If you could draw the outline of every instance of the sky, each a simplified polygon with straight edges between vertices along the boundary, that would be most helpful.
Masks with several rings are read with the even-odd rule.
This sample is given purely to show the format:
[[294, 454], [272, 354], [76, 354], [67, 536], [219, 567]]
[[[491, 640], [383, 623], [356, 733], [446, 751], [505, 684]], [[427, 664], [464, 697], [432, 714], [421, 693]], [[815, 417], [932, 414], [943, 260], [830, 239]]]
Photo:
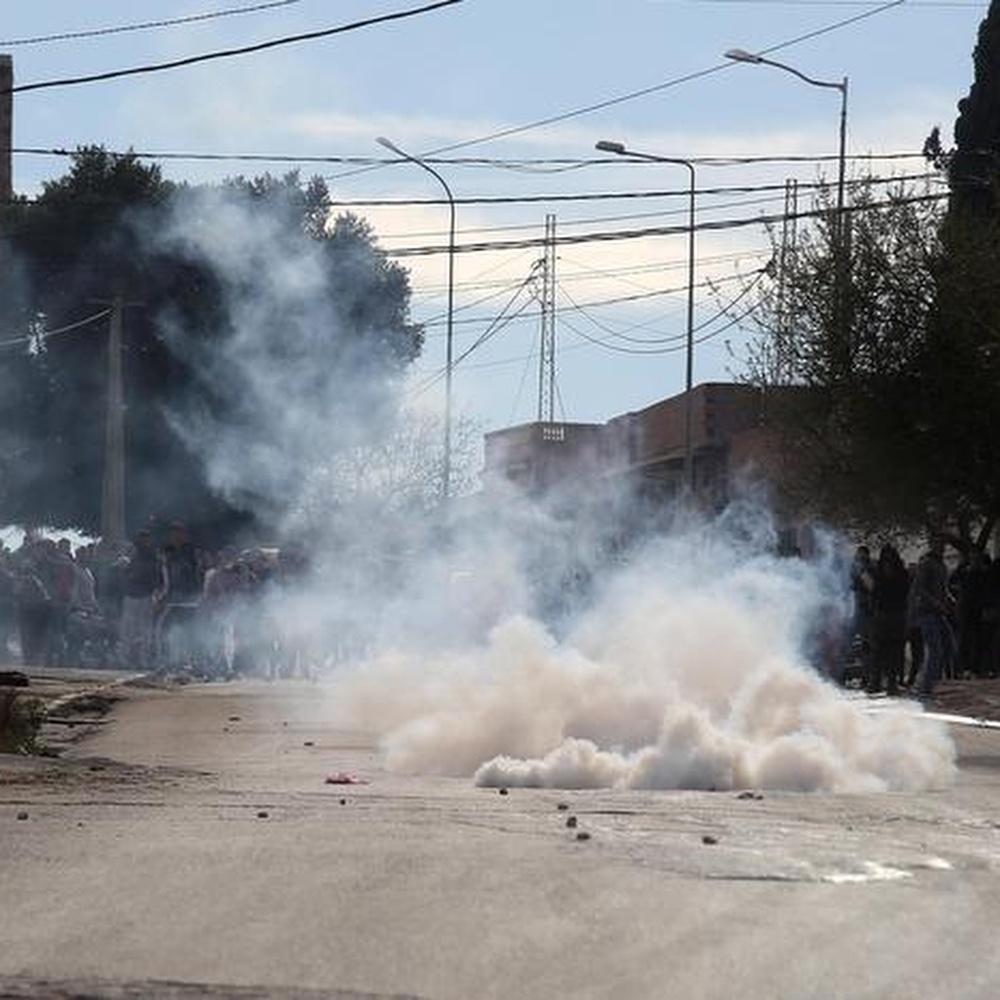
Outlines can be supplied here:
[[[338, 211], [351, 211], [369, 220], [382, 248], [410, 270], [413, 319], [426, 325], [426, 347], [407, 387], [407, 403], [433, 411], [443, 408], [447, 333], [449, 208], [441, 181], [377, 144], [381, 135], [416, 157], [429, 157], [455, 200], [452, 411], [487, 432], [539, 417], [540, 270], [547, 215], [560, 242], [555, 249], [555, 420], [598, 424], [684, 390], [686, 367], [689, 172], [682, 164], [629, 162], [594, 150], [603, 138], [642, 152], [692, 161], [697, 179], [693, 383], [738, 379], [746, 369], [746, 290], [772, 256], [764, 219], [785, 211], [785, 182], [797, 180], [800, 211], [807, 209], [817, 181], [836, 178], [841, 90], [813, 86], [776, 67], [731, 62], [722, 55], [733, 47], [763, 54], [827, 84], [848, 79], [847, 174], [883, 178], [925, 174], [920, 149], [935, 124], [950, 144], [957, 107], [973, 80], [972, 52], [987, 3], [916, 0], [892, 4], [814, 0], [464, 0], [423, 12], [241, 55], [99, 81], [19, 90], [14, 96], [14, 190], [31, 197], [70, 166], [66, 157], [45, 152], [93, 144], [147, 155], [172, 180], [196, 182], [296, 169], [326, 178]], [[16, 88], [153, 65], [285, 39], [429, 6], [434, 0], [102, 0], [0, 0], [0, 52], [13, 56]]]

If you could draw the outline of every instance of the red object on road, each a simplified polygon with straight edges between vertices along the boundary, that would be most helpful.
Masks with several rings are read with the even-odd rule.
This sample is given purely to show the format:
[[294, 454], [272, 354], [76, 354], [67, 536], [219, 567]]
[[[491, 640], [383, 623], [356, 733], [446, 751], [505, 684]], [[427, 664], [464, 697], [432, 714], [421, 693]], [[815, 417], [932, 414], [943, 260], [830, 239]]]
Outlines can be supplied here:
[[338, 772], [332, 773], [325, 778], [325, 784], [347, 785], [368, 784], [369, 782], [354, 775], [346, 772]]

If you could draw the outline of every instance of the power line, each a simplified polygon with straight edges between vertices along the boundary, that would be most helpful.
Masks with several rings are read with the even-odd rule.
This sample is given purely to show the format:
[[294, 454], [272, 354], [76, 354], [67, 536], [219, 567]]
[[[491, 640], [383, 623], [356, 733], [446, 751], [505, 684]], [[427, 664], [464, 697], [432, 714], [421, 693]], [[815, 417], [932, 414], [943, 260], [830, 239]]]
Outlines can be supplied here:
[[[256, 162], [360, 165], [373, 167], [394, 164], [399, 160], [371, 155], [357, 155], [219, 152], [136, 150], [121, 151], [105, 149], [110, 156], [132, 156], [142, 159], [168, 161], [174, 160], [198, 162]], [[593, 157], [508, 158], [463, 156], [457, 157], [428, 156], [426, 162], [436, 165], [514, 169], [530, 166], [553, 166], [579, 168], [611, 164], [651, 167], [656, 165], [643, 161], [624, 161], [619, 158]], [[698, 167], [768, 164], [839, 162], [839, 154], [756, 154], [750, 155], [707, 156], [691, 158]], [[907, 159], [927, 159], [922, 152], [907, 151], [883, 153], [851, 153], [844, 158], [851, 162], [889, 161]], [[73, 157], [80, 150], [57, 147], [12, 147], [11, 154], [18, 155]]]
[[[560, 324], [565, 326], [588, 343], [616, 353], [635, 355], [663, 355], [675, 353], [686, 350], [686, 343], [682, 342], [673, 346], [645, 349], [624, 347], [609, 343], [599, 338], [588, 335], [563, 318]], [[742, 316], [731, 321], [721, 328], [709, 332], [700, 337], [693, 339], [696, 346], [707, 342], [715, 338], [742, 320], [754, 307], [750, 307]], [[678, 339], [686, 342], [686, 335]]]
[[[698, 0], [698, 2], [707, 3], [743, 5], [801, 6], [813, 8], [828, 7], [868, 7], [869, 3], [865, 0]], [[956, 9], [983, 8], [984, 3], [967, 0], [906, 0], [906, 7], [911, 8], [931, 8]]]
[[[686, 292], [687, 286], [659, 289], [577, 304], [560, 284], [561, 290], [574, 304], [567, 308], [571, 311], [583, 311], [611, 306], [637, 302]], [[712, 289], [724, 283], [744, 279], [742, 274], [733, 274], [696, 283], [696, 289]], [[455, 325], [475, 325], [491, 322], [486, 317], [478, 316], [455, 320]], [[446, 320], [440, 316], [435, 316], [419, 323], [424, 329], [443, 326]], [[669, 336], [661, 339], [669, 340], [680, 339]], [[524, 282], [515, 291], [515, 296], [519, 293]], [[469, 304], [466, 308], [483, 303], [482, 302]], [[650, 338], [647, 343], [661, 338]], [[530, 316], [535, 317], [540, 313], [534, 312]], [[497, 298], [499, 293], [488, 298]], [[680, 334], [680, 338], [686, 335]]]
[[[560, 264], [562, 268], [561, 282], [625, 281], [629, 277], [640, 275], [657, 274], [674, 268], [687, 267], [684, 261], [672, 263], [660, 261], [609, 268], [595, 268], [560, 254]], [[491, 293], [476, 302], [456, 307], [456, 310], [470, 307], [495, 298], [511, 287], [511, 280], [506, 277], [487, 281], [474, 279], [456, 282], [456, 291], [472, 292], [493, 289]], [[698, 265], [726, 263], [745, 258], [770, 257], [771, 250], [750, 251], [744, 249], [698, 257]], [[415, 297], [426, 299], [435, 298], [447, 291], [447, 284], [425, 282], [412, 292]], [[445, 318], [443, 313], [425, 322], [433, 322]], [[502, 266], [509, 266], [509, 262], [502, 262], [492, 269]], [[567, 273], [566, 264], [572, 269]]]
[[[772, 204], [785, 201], [786, 184], [707, 189], [701, 190], [701, 195], [744, 194], [749, 195], [774, 193], [773, 197], [753, 198], [701, 205], [699, 214], [737, 208], [747, 208]], [[687, 208], [682, 207], [675, 209], [656, 209], [639, 213], [621, 214], [610, 216], [591, 216], [560, 221], [560, 229], [615, 222], [623, 222], [647, 218], [687, 214]], [[937, 174], [909, 174], [884, 177], [867, 177], [856, 183], [873, 186], [924, 181], [936, 178]], [[512, 232], [537, 229], [536, 221], [496, 226], [479, 226], [460, 229], [460, 234]], [[384, 242], [396, 240], [435, 237], [440, 235], [440, 229], [422, 232], [409, 232], [405, 234], [379, 233], [379, 241]], [[799, 191], [822, 190], [830, 185], [820, 183], [801, 183], [797, 185]], [[673, 191], [672, 196], [687, 196], [687, 192]]]
[[[688, 196], [689, 189], [672, 188], [641, 191], [584, 192], [580, 193], [533, 195], [476, 196], [456, 197], [455, 203], [461, 205], [493, 205], [576, 202], [618, 200], [634, 200]], [[439, 206], [448, 204], [447, 200], [435, 197], [414, 199], [383, 198], [331, 200], [331, 208]], [[748, 194], [785, 191], [784, 183], [732, 186], [698, 187], [695, 193], [699, 197], [721, 195]], [[850, 182], [847, 186], [860, 186], [869, 182], [882, 183], [936, 179], [940, 174], [932, 172], [882, 177], [866, 177]], [[830, 186], [823, 182], [798, 182], [799, 190], [820, 190]], [[828, 158], [816, 157], [815, 163]]]
[[[647, 87], [520, 125], [498, 130], [482, 136], [435, 148], [421, 153], [420, 159], [483, 144], [563, 122], [685, 84], [731, 68], [734, 63], [727, 61]], [[762, 54], [776, 52], [854, 24], [882, 13], [887, 10], [903, 4], [907, 0], [891, 0], [861, 13], [761, 50]], [[341, 178], [352, 176], [373, 169], [369, 167], [336, 175]]]
[[[473, 343], [454, 360], [450, 367], [451, 371], [470, 355], [531, 306], [532, 300], [528, 300], [515, 312], [509, 315], [507, 313], [527, 286], [534, 280], [535, 273], [533, 268], [510, 297], [498, 315], [491, 320], [486, 329]], [[427, 391], [445, 377], [449, 370], [448, 365], [428, 377], [411, 391], [415, 395], [419, 395]]]
[[111, 309], [105, 309], [86, 318], [53, 330], [43, 331], [16, 338], [0, 341], [0, 347], [5, 347], [48, 340], [53, 337], [77, 330], [110, 315]]
[[[685, 225], [642, 228], [560, 236], [555, 238], [556, 245], [573, 245], [586, 243], [618, 241], [652, 237], [686, 234], [690, 228]], [[828, 208], [818, 208], [791, 213], [777, 213], [744, 218], [700, 222], [694, 227], [696, 231], [718, 231], [773, 224], [787, 220], [798, 220], [822, 217], [832, 211]], [[482, 241], [455, 245], [455, 253], [472, 253], [532, 248], [545, 246], [544, 236], [517, 240]], [[900, 199], [874, 201], [861, 207], [851, 207], [848, 211], [855, 213], [877, 210], [904, 203], [927, 203], [945, 200], [950, 196], [947, 191], [938, 194], [916, 195]], [[424, 246], [382, 251], [389, 257], [429, 256], [449, 251], [446, 246]]]
[[[537, 195], [471, 196], [455, 198], [455, 205], [476, 206], [562, 203], [659, 199], [687, 196], [688, 190], [672, 189], [637, 190]], [[424, 198], [333, 199], [328, 203], [331, 209], [432, 206], [448, 205], [448, 201], [438, 197]], [[732, 185], [697, 188], [696, 194], [703, 197], [724, 195], [755, 194], [784, 191], [787, 184]], [[916, 174], [901, 174], [874, 177], [870, 175], [847, 183], [851, 187], [872, 184], [887, 184], [942, 179], [937, 172]], [[830, 186], [824, 182], [797, 182], [798, 190], [821, 190]], [[6, 202], [13, 205], [31, 205], [40, 203], [40, 199], [12, 198]], [[109, 201], [113, 199], [90, 198], [92, 202]]]
[[96, 29], [82, 30], [6, 40], [0, 40], [0, 48], [33, 45], [61, 41], [82, 39], [168, 27], [211, 20], [229, 16], [248, 14], [270, 9], [287, 6], [301, 2], [301, 0], [269, 0], [271, 1], [248, 6], [161, 20], [135, 23]]
[[463, 2], [463, 0], [438, 0], [422, 7], [380, 15], [331, 28], [284, 37], [237, 48], [216, 51], [161, 63], [151, 63], [140, 66], [77, 77], [71, 77], [19, 85], [0, 91], [0, 93], [16, 93], [95, 82], [179, 68], [215, 60], [250, 54], [295, 43], [317, 39], [414, 16]]

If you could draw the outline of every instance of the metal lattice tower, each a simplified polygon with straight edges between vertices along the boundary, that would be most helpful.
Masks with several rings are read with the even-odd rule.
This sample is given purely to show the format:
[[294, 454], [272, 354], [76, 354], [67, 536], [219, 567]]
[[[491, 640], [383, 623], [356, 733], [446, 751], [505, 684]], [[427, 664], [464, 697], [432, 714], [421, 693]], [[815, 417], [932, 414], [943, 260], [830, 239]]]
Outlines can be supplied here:
[[555, 291], [556, 259], [556, 218], [554, 214], [547, 214], [545, 220], [545, 254], [542, 263], [541, 325], [537, 417], [538, 422], [554, 423], [556, 360], [556, 322]]
[[778, 291], [777, 312], [778, 326], [775, 349], [775, 381], [779, 384], [790, 382], [794, 367], [792, 353], [792, 334], [786, 294], [787, 290], [787, 271], [789, 264], [795, 253], [797, 240], [798, 194], [798, 181], [790, 178], [785, 181], [785, 199], [781, 240], [777, 264], [778, 278]]

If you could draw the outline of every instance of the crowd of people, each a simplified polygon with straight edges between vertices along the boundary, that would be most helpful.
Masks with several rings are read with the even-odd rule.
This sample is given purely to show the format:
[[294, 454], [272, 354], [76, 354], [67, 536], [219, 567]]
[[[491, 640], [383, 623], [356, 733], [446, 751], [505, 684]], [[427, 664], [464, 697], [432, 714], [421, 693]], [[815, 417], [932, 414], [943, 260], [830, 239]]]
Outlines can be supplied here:
[[173, 522], [161, 539], [152, 528], [140, 529], [130, 544], [100, 542], [73, 547], [68, 538], [52, 539], [30, 531], [16, 550], [0, 547], [0, 659], [10, 656], [13, 644], [24, 664], [39, 666], [77, 666], [169, 671], [186, 670], [211, 678], [286, 669], [291, 653], [269, 609], [276, 594], [302, 572], [302, 561], [287, 551], [265, 548], [210, 551], [193, 545], [182, 522]]
[[920, 697], [929, 697], [942, 679], [1000, 677], [1000, 562], [979, 549], [962, 552], [956, 565], [950, 568], [945, 559], [945, 540], [935, 535], [917, 562], [907, 566], [895, 546], [885, 543], [875, 559], [866, 545], [858, 546], [850, 570], [853, 611], [848, 659], [854, 659], [862, 686], [870, 693], [899, 694], [904, 687]]
[[[281, 610], [281, 598], [301, 582], [308, 567], [297, 550], [268, 548], [206, 550], [193, 545], [182, 522], [173, 522], [160, 538], [154, 528], [142, 528], [127, 545], [98, 542], [73, 549], [70, 541], [28, 532], [17, 550], [0, 547], [0, 661], [12, 655], [12, 644], [27, 665], [113, 667], [150, 671], [187, 670], [208, 678], [310, 672], [322, 651], [308, 648]], [[859, 545], [846, 571], [852, 607], [846, 621], [833, 604], [825, 608], [810, 643], [817, 668], [839, 684], [859, 683], [870, 694], [898, 695], [904, 690], [928, 698], [942, 679], [1000, 677], [1000, 561], [979, 550], [968, 551], [949, 567], [942, 537], [934, 537], [919, 560], [907, 566], [894, 544], [884, 544], [874, 559], [868, 546]], [[341, 623], [336, 644], [345, 645], [351, 631]]]

